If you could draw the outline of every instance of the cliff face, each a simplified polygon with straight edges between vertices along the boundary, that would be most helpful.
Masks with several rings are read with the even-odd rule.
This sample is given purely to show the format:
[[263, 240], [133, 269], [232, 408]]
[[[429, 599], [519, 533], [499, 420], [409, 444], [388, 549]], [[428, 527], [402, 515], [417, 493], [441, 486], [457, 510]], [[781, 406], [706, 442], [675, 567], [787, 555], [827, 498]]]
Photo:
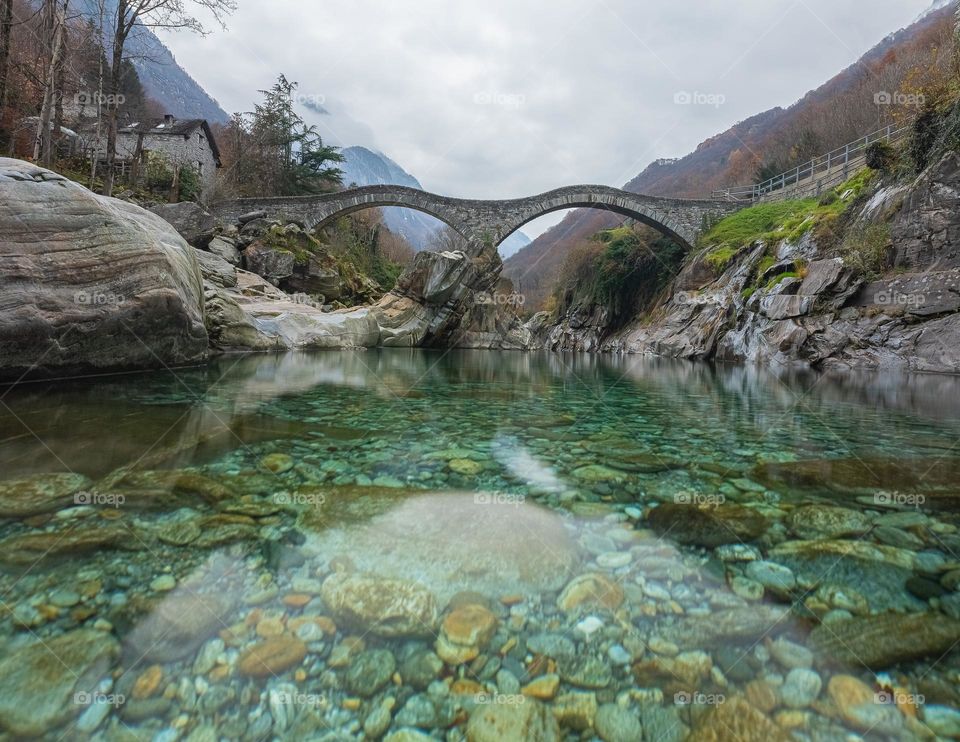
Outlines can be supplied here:
[[840, 240], [847, 244], [858, 235], [871, 235], [892, 269], [875, 278], [856, 265], [855, 255], [839, 250], [836, 239], [826, 240], [814, 229], [796, 240], [758, 241], [744, 245], [720, 272], [710, 266], [710, 247], [688, 258], [667, 297], [653, 311], [617, 332], [607, 334], [603, 307], [575, 307], [554, 322], [541, 315], [529, 324], [539, 344], [554, 350], [594, 350], [769, 364], [797, 364], [823, 368], [891, 368], [914, 371], [960, 372], [960, 154], [949, 152], [911, 183], [882, 185], [850, 205]]

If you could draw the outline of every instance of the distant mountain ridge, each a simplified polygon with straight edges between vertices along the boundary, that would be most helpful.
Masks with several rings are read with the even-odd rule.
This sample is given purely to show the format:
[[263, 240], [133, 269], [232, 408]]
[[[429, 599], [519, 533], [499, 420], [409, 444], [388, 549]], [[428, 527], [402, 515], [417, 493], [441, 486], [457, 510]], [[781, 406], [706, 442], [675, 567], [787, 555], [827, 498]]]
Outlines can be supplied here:
[[[161, 104], [165, 112], [180, 118], [202, 118], [211, 123], [227, 123], [230, 117], [213, 97], [178, 64], [173, 54], [151, 30], [141, 26], [132, 33], [127, 43], [126, 53], [135, 67], [147, 95]], [[99, 0], [75, 0], [70, 9], [84, 17], [99, 22]], [[117, 10], [117, 0], [104, 0], [104, 43], [109, 43], [111, 26]]]
[[[351, 146], [340, 151], [346, 161], [339, 166], [343, 173], [343, 186], [398, 185], [424, 190], [420, 182], [387, 156], [360, 146]], [[401, 235], [418, 251], [430, 249], [438, 233], [445, 227], [444, 223], [424, 213], [399, 207], [387, 207], [383, 209], [385, 224], [390, 230]], [[530, 238], [518, 230], [500, 246], [500, 254], [506, 258], [530, 244]]]

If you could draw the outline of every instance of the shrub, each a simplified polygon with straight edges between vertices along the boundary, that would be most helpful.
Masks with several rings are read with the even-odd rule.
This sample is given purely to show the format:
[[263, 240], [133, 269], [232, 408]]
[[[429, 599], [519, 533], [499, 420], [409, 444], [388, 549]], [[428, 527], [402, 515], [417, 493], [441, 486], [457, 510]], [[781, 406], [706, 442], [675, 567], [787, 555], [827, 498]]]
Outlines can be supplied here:
[[866, 163], [867, 167], [876, 171], [887, 172], [892, 168], [896, 161], [896, 153], [892, 146], [886, 141], [880, 141], [872, 143], [868, 146], [865, 153]]
[[891, 257], [891, 244], [890, 227], [886, 222], [877, 224], [863, 225], [854, 228], [848, 233], [841, 246], [841, 253], [846, 264], [868, 278], [875, 278], [890, 268], [892, 264]]
[[839, 200], [839, 196], [833, 189], [822, 194], [819, 200], [819, 206], [827, 206], [831, 205], [835, 203]]

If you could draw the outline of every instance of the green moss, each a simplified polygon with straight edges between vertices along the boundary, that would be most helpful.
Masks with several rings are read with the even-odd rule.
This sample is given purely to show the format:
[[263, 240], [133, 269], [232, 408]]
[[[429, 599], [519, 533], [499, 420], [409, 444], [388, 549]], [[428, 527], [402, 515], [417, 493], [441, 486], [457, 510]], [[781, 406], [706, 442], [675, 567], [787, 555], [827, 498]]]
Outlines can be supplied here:
[[793, 278], [798, 278], [802, 277], [800, 273], [795, 271], [787, 271], [771, 278], [766, 284], [765, 289], [768, 291], [774, 288], [786, 279]]
[[717, 272], [721, 272], [739, 252], [739, 249], [731, 246], [722, 246], [711, 251], [705, 256], [706, 262]]
[[[722, 271], [741, 250], [758, 241], [774, 244], [786, 240], [796, 242], [813, 229], [821, 225], [828, 225], [839, 218], [871, 184], [875, 175], [870, 169], [864, 169], [843, 184], [819, 197], [758, 204], [740, 211], [720, 221], [702, 238], [702, 243], [710, 248], [705, 260], [717, 271]], [[765, 257], [758, 268], [761, 274], [776, 262], [773, 258]]]
[[741, 297], [745, 302], [749, 300], [754, 294], [757, 290], [757, 287], [753, 286], [749, 286], [744, 289], [741, 293]]

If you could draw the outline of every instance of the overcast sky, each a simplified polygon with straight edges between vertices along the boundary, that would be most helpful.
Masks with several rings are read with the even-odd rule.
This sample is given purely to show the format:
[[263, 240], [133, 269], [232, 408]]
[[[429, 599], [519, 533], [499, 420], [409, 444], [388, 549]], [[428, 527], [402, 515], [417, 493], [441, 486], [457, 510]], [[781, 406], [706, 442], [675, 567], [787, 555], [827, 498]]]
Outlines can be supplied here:
[[[575, 183], [624, 184], [656, 158], [683, 156], [703, 140], [760, 111], [790, 104], [840, 71], [888, 34], [912, 22], [934, 0], [409, 0], [239, 0], [239, 10], [228, 22], [229, 29], [201, 38], [185, 34], [163, 36], [181, 63], [228, 111], [247, 111], [281, 71], [299, 83], [304, 102], [321, 102], [330, 115], [307, 114], [331, 143], [346, 146], [358, 144], [386, 153], [432, 191], [451, 196], [485, 198], [520, 197]], [[554, 215], [524, 229], [534, 234], [560, 218]]]

